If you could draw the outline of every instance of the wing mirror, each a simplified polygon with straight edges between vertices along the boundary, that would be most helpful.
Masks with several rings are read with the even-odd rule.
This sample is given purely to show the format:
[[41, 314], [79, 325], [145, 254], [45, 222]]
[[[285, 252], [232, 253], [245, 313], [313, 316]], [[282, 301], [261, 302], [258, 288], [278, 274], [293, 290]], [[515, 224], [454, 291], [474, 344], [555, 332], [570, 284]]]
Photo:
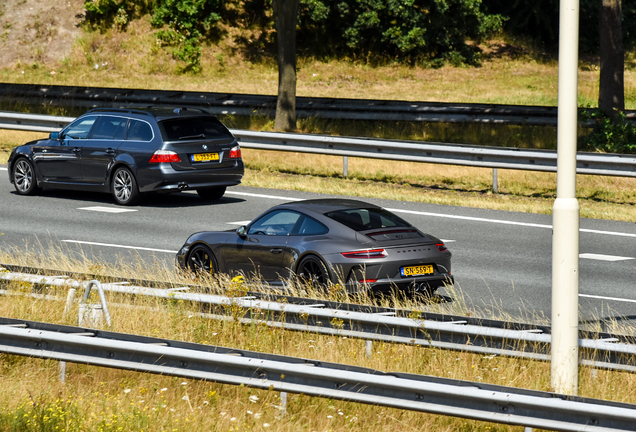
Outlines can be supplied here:
[[51, 132], [49, 136], [49, 139], [53, 140], [57, 140], [60, 139], [60, 133], [58, 132]]
[[240, 227], [236, 229], [236, 234], [241, 238], [245, 238], [247, 234], [247, 230], [246, 226], [240, 226]]

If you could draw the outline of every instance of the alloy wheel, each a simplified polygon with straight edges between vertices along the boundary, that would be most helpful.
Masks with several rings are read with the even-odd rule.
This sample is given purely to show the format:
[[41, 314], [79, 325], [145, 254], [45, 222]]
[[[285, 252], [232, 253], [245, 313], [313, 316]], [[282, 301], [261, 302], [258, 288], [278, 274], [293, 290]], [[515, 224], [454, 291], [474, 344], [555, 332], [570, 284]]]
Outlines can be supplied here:
[[17, 162], [14, 172], [14, 181], [17, 189], [22, 193], [27, 193], [30, 189], [33, 182], [33, 171], [32, 167], [28, 161], [22, 159]]

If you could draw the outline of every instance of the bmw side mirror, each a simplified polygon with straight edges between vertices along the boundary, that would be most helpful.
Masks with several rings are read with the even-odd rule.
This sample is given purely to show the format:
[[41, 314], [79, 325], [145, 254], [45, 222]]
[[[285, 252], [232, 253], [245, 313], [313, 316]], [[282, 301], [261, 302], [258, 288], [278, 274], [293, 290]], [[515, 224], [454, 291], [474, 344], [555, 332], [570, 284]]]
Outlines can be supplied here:
[[60, 137], [60, 133], [58, 132], [51, 132], [49, 136], [49, 139], [54, 140], [58, 140]]
[[239, 226], [241, 227], [237, 228], [236, 233], [240, 238], [245, 238], [247, 233], [247, 231], [246, 226]]

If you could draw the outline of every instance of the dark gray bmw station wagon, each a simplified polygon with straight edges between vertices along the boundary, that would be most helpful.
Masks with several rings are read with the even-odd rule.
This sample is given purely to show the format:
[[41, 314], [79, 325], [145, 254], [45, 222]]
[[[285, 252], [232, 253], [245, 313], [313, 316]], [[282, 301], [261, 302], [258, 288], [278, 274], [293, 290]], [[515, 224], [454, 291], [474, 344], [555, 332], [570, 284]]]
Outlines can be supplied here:
[[238, 142], [232, 134], [214, 115], [197, 108], [152, 107], [127, 109], [94, 109], [79, 117], [59, 132], [52, 132], [48, 139], [33, 141], [13, 149], [8, 161], [9, 178], [20, 195], [34, 195], [42, 188], [57, 188], [105, 192], [110, 192], [118, 205], [133, 205], [138, 203], [143, 194], [149, 192], [168, 193], [195, 189], [201, 198], [212, 200], [222, 198], [227, 186], [240, 184], [244, 173], [244, 167]]

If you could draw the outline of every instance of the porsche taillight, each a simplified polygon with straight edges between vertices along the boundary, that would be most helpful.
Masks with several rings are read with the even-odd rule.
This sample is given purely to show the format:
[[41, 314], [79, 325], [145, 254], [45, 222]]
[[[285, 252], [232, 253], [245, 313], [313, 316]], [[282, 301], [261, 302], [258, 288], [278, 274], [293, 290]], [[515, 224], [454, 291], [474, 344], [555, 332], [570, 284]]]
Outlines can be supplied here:
[[448, 250], [444, 243], [439, 243], [435, 245], [437, 247], [439, 251], [444, 252], [448, 251]]
[[149, 161], [149, 163], [163, 163], [178, 162], [182, 162], [179, 156], [176, 152], [172, 151], [162, 150], [156, 150], [153, 155]]
[[353, 251], [347, 252], [343, 252], [340, 254], [346, 258], [372, 259], [379, 258], [383, 258], [388, 256], [387, 252], [383, 249], [367, 249], [369, 250]]

